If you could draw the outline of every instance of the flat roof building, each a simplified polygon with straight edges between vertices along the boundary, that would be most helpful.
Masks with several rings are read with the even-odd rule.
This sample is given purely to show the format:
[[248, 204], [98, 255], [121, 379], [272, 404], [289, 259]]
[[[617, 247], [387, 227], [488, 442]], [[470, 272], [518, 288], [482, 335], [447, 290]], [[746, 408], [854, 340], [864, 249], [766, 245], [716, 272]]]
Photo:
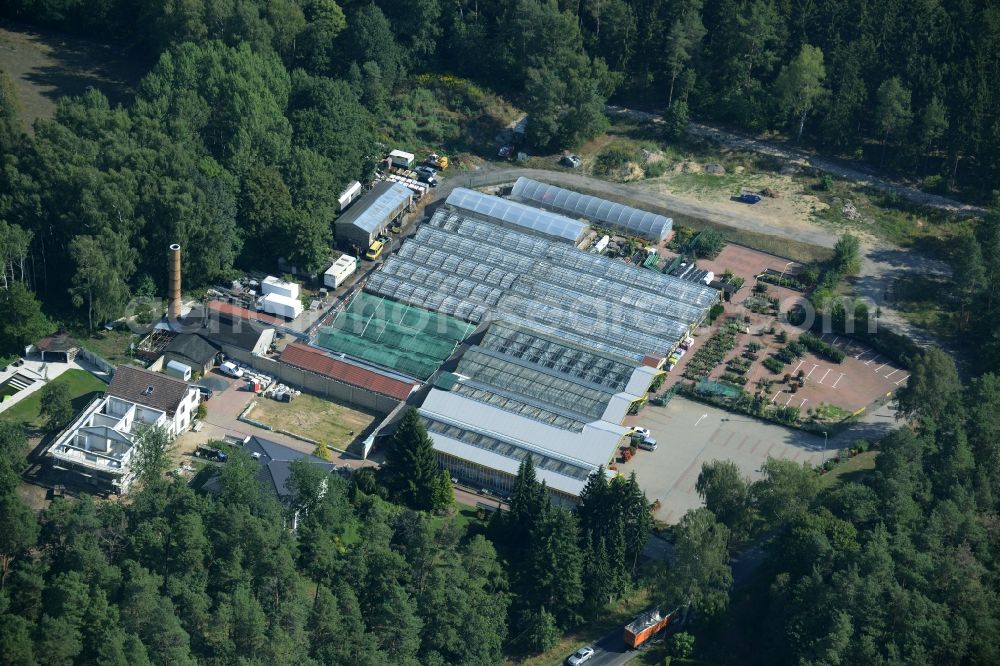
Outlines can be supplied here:
[[96, 397], [57, 438], [46, 451], [55, 468], [71, 474], [78, 480], [113, 494], [127, 493], [135, 479], [133, 460], [136, 429], [141, 425], [155, 425], [170, 429], [171, 420], [165, 411], [110, 395]]

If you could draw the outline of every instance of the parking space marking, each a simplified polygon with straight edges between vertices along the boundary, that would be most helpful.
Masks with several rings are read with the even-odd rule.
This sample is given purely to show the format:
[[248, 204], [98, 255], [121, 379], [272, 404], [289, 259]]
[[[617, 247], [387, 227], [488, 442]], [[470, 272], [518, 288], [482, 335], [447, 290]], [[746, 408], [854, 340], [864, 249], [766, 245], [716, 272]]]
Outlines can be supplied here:
[[832, 386], [832, 388], [837, 388], [837, 383], [838, 385], [840, 380], [841, 381], [845, 375], [845, 373], [840, 373], [840, 376]]
[[818, 368], [818, 364], [814, 364], [813, 368], [812, 368], [806, 376], [807, 380], [809, 378], [814, 371]]
[[896, 382], [894, 384], [898, 386], [901, 383], [905, 381], [909, 378], [909, 375], [908, 375]]
[[795, 374], [803, 364], [804, 362], [805, 361], [800, 360], [798, 364], [794, 370], [793, 369], [792, 374]]
[[794, 394], [790, 394], [785, 406], [788, 406], [793, 398], [794, 396]]
[[863, 356], [871, 352], [871, 350], [863, 350], [858, 354], [854, 356], [856, 359], [860, 360], [862, 356]]
[[707, 413], [703, 413], [695, 423], [695, 427], [696, 427], [700, 424], [703, 419], [707, 418], [708, 414]]
[[802, 408], [807, 401], [808, 403], [808, 399], [807, 398], [803, 398], [802, 402], [800, 403], [799, 408]]
[[894, 374], [898, 372], [900, 372], [901, 371], [897, 368], [898, 369], [893, 369], [892, 372], [891, 372], [884, 376], [887, 380], [888, 379]]
[[831, 371], [831, 369], [827, 369], [826, 374], [825, 372], [822, 378], [820, 378], [819, 382], [821, 385], [827, 376]]
[[770, 402], [774, 403], [775, 402], [777, 397], [781, 392], [780, 388], [774, 395], [771, 399]]
[[758, 439], [756, 443], [753, 448], [750, 452], [751, 455], [754, 454], [762, 442]]
[[832, 343], [833, 344], [835, 345], [839, 339], [839, 335], [835, 337]]
[[876, 374], [877, 373], [889, 363], [888, 360], [887, 362], [882, 364], [882, 365], [875, 369]]
[[877, 355], [865, 363], [865, 365], [869, 365], [872, 363], [877, 361], [880, 357], [880, 355], [876, 354]]

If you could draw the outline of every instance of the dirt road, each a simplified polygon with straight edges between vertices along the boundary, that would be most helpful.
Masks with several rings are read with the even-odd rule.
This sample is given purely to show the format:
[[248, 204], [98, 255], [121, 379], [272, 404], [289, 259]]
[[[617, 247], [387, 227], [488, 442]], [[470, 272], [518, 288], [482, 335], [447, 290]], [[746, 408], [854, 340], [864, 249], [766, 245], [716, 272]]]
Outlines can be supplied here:
[[[761, 140], [697, 123], [691, 122], [687, 130], [690, 135], [710, 140], [732, 148], [738, 148], [795, 162], [880, 191], [893, 193], [911, 202], [961, 215], [978, 216], [987, 214], [986, 209], [968, 204], [946, 197], [921, 191], [876, 174], [865, 165], [858, 163], [848, 163], [824, 157], [803, 149], [780, 142]], [[662, 122], [662, 118], [658, 115], [609, 104], [606, 108], [609, 115], [629, 118], [646, 122]]]
[[456, 187], [470, 187], [474, 188], [513, 183], [518, 177], [523, 176], [598, 196], [606, 196], [634, 206], [661, 210], [682, 222], [685, 217], [767, 235], [787, 237], [807, 244], [832, 248], [840, 235], [813, 225], [789, 224], [774, 220], [748, 206], [738, 214], [707, 202], [700, 202], [670, 194], [650, 191], [638, 183], [621, 183], [606, 181], [576, 173], [551, 170], [488, 165], [478, 171], [447, 178], [433, 193], [434, 200], [444, 198]]

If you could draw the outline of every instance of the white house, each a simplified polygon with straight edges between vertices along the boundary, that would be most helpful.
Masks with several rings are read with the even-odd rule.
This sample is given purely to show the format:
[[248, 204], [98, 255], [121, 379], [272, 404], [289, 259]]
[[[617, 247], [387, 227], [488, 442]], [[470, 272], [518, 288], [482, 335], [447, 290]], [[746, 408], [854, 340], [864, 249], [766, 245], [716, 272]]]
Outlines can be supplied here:
[[108, 390], [108, 394], [129, 402], [163, 412], [167, 416], [166, 427], [172, 436], [177, 436], [186, 430], [191, 424], [200, 401], [199, 390], [183, 381], [160, 373], [153, 372], [133, 366], [123, 365], [117, 368]]
[[133, 467], [134, 437], [139, 424], [155, 425], [169, 428], [170, 420], [164, 411], [141, 405], [110, 395], [96, 397], [81, 413], [70, 426], [59, 435], [47, 451], [47, 455], [52, 459], [54, 467], [77, 476], [80, 480], [112, 493], [122, 494], [127, 492], [135, 478], [135, 471]]

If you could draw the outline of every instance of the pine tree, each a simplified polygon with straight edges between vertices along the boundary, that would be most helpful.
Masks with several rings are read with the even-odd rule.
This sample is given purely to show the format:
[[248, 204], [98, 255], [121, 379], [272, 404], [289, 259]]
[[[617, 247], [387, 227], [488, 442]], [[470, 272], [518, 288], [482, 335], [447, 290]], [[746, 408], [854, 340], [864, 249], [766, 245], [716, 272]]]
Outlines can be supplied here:
[[631, 569], [634, 574], [638, 561], [638, 557], [646, 546], [653, 523], [649, 502], [644, 492], [639, 485], [634, 470], [628, 480], [617, 479], [616, 484], [620, 486], [621, 494], [620, 504], [618, 510], [623, 519], [624, 526], [625, 560], [630, 563]]
[[398, 500], [415, 509], [430, 510], [434, 508], [435, 488], [439, 483], [439, 469], [433, 449], [433, 444], [416, 409], [409, 408], [390, 440], [386, 453], [386, 461], [382, 471], [386, 484]]
[[530, 540], [531, 550], [527, 568], [532, 587], [530, 595], [540, 604], [551, 611], [561, 628], [569, 627], [580, 619], [578, 610], [583, 601], [583, 555], [578, 542], [579, 538], [576, 516], [565, 509], [547, 507]]
[[441, 512], [446, 510], [454, 504], [454, 491], [450, 475], [447, 470], [441, 469], [435, 480], [433, 495], [432, 507], [434, 511]]
[[608, 479], [603, 464], [588, 479], [580, 494], [580, 501], [576, 510], [581, 531], [585, 533], [598, 530], [605, 522], [608, 515], [610, 496]]
[[547, 495], [543, 485], [537, 481], [532, 458], [530, 454], [521, 463], [514, 485], [509, 511], [504, 517], [502, 538], [506, 540], [515, 553], [525, 554], [528, 544], [524, 536], [532, 534], [547, 501]]

